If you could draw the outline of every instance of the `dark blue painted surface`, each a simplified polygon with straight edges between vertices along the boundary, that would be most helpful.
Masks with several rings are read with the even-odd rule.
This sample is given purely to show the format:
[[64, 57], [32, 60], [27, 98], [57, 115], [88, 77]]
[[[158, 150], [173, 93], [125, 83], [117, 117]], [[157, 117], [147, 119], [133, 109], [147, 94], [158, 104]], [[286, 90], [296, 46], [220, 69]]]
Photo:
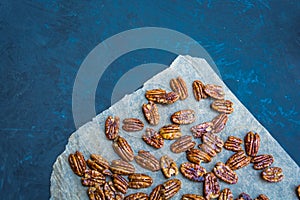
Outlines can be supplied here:
[[[69, 136], [75, 129], [72, 118], [71, 107], [72, 88], [77, 71], [86, 55], [99, 43], [105, 39], [124, 30], [146, 26], [155, 26], [173, 29], [189, 35], [203, 45], [213, 58], [218, 67], [225, 82], [245, 105], [270, 132], [300, 165], [299, 146], [300, 135], [299, 130], [300, 48], [300, 2], [296, 0], [286, 0], [269, 1], [265, 0], [215, 1], [202, 0], [185, 2], [181, 1], [77, 1], [81, 3], [64, 0], [16, 1], [2, 0], [0, 4], [0, 61], [1, 65], [0, 102], [1, 115], [0, 128], [0, 165], [0, 199], [47, 199], [49, 195], [50, 174], [56, 157], [63, 151]], [[98, 88], [96, 105], [98, 113], [110, 106], [111, 89], [124, 72], [139, 64], [150, 62], [169, 64], [175, 55], [160, 51], [151, 50], [131, 53], [112, 64], [99, 84], [106, 87]]]

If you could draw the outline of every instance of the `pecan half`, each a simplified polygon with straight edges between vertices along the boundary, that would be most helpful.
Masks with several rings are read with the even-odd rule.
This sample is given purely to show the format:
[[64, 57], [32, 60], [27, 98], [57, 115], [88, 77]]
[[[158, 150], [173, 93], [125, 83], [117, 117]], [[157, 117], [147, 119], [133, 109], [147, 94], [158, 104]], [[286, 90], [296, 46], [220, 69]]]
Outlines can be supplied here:
[[235, 200], [252, 200], [252, 198], [250, 197], [251, 196], [245, 193], [241, 193], [238, 198], [238, 199]]
[[161, 128], [160, 128], [159, 132], [161, 136], [165, 139], [171, 140], [174, 139], [180, 138], [182, 135], [181, 130], [179, 125], [173, 124], [169, 124], [171, 125], [166, 125]]
[[300, 184], [296, 189], [297, 195], [300, 200]]
[[282, 169], [278, 167], [271, 167], [269, 168], [268, 168], [261, 172], [261, 175], [263, 179], [269, 182], [278, 182], [282, 181], [284, 177]]
[[224, 99], [225, 94], [223, 90], [222, 86], [212, 84], [208, 84], [204, 86], [204, 92], [209, 96], [215, 99]]
[[122, 129], [128, 132], [133, 132], [140, 131], [144, 128], [144, 124], [140, 119], [134, 118], [127, 118], [123, 120], [123, 124]]
[[131, 147], [125, 138], [118, 136], [114, 141], [112, 145], [113, 149], [114, 149], [115, 153], [119, 155], [121, 159], [123, 159], [125, 161], [132, 161], [134, 159], [134, 155], [133, 151]]
[[252, 156], [256, 156], [256, 155], [258, 152], [260, 144], [260, 137], [258, 133], [254, 133], [250, 131], [250, 132], [247, 133], [244, 139], [245, 146], [245, 150], [247, 154], [247, 155]]
[[166, 155], [165, 155], [161, 157], [160, 162], [160, 166], [163, 173], [166, 178], [170, 178], [172, 176], [176, 176], [178, 173], [178, 168], [175, 161], [173, 159]]
[[74, 173], [79, 176], [83, 176], [84, 172], [86, 169], [86, 163], [84, 157], [82, 153], [78, 151], [77, 150], [74, 154], [70, 154], [68, 158], [68, 161], [71, 168]]
[[261, 194], [256, 198], [253, 200], [269, 200], [269, 199], [266, 195], [262, 194]]
[[184, 194], [181, 199], [182, 200], [204, 200], [206, 199], [202, 196], [194, 194]]
[[131, 194], [125, 197], [124, 200], [148, 200], [148, 195], [145, 193], [139, 192], [137, 193]]
[[272, 155], [262, 154], [264, 155], [258, 155], [252, 158], [251, 162], [254, 163], [253, 168], [257, 170], [265, 169], [266, 168], [270, 166], [274, 161], [274, 159]]
[[133, 165], [127, 162], [120, 159], [116, 160], [113, 160], [111, 163], [110, 170], [115, 174], [126, 175], [133, 174], [135, 171], [135, 169]]
[[190, 130], [193, 134], [194, 138], [202, 138], [202, 136], [206, 133], [210, 133], [213, 129], [213, 123], [211, 122], [204, 122], [204, 123], [196, 125], [192, 127], [191, 128]]
[[112, 182], [113, 181], [108, 181], [110, 182], [106, 182], [103, 187], [104, 194], [106, 198], [107, 199], [116, 199], [116, 190]]
[[224, 148], [231, 151], [238, 152], [236, 151], [241, 151], [242, 149], [241, 144], [243, 143], [242, 139], [239, 138], [234, 136], [229, 136], [227, 140], [224, 144]]
[[214, 174], [220, 179], [225, 182], [231, 184], [236, 184], [238, 180], [238, 177], [236, 173], [223, 163], [222, 162], [218, 162], [213, 169]]
[[117, 117], [108, 116], [105, 122], [105, 134], [107, 138], [107, 139], [112, 140], [113, 140], [118, 136], [119, 130], [119, 117], [115, 116]]
[[179, 153], [184, 152], [192, 148], [196, 145], [196, 141], [195, 143], [192, 139], [192, 136], [184, 135], [186, 136], [183, 136], [178, 139], [172, 144], [170, 146], [170, 150], [174, 153]]
[[250, 163], [251, 159], [251, 157], [248, 157], [245, 153], [244, 151], [240, 151], [234, 154], [227, 160], [226, 165], [231, 168], [229, 169], [236, 170], [246, 166]]
[[151, 101], [149, 101], [148, 104], [144, 104], [143, 103], [142, 108], [144, 115], [145, 119], [147, 120], [149, 124], [153, 125], [157, 125], [159, 122], [160, 118], [158, 110], [157, 105]]
[[212, 146], [204, 143], [200, 144], [198, 146], [202, 151], [206, 152], [209, 156], [213, 157], [217, 155], [217, 153]]
[[165, 90], [161, 89], [155, 89], [151, 90], [147, 90], [145, 96], [149, 101], [152, 101], [157, 103], [166, 104], [171, 104], [175, 102], [179, 99], [179, 95], [173, 92], [171, 92], [167, 93]]
[[137, 164], [138, 164], [142, 167], [149, 170], [154, 171], [152, 172], [160, 170], [160, 167], [159, 160], [153, 155], [148, 151], [140, 150], [137, 156], [135, 156], [135, 160]]
[[107, 169], [109, 169], [109, 162], [100, 155], [95, 154], [91, 154], [90, 157], [91, 158], [86, 161], [86, 162], [89, 167], [94, 170], [98, 170], [96, 171], [102, 172]]
[[149, 196], [149, 200], [163, 200], [161, 191], [162, 189], [162, 184], [158, 185], [152, 190], [152, 191]]
[[181, 188], [181, 181], [178, 179], [172, 179], [167, 181], [162, 184], [161, 195], [162, 193], [162, 199], [166, 199], [166, 200], [171, 198], [178, 193], [178, 192]]
[[195, 111], [190, 109], [185, 109], [187, 110], [181, 110], [176, 112], [171, 115], [171, 120], [173, 123], [182, 125], [185, 124], [190, 124], [194, 122], [196, 118], [195, 115]]
[[129, 181], [128, 184], [129, 188], [137, 189], [150, 187], [152, 185], [153, 181], [153, 179], [149, 176], [145, 174], [141, 174], [135, 173], [137, 174], [132, 174], [128, 176]]
[[178, 94], [180, 99], [183, 100], [187, 98], [188, 96], [188, 92], [186, 84], [184, 80], [179, 76], [180, 77], [175, 78], [170, 80], [170, 86], [172, 90]]
[[204, 84], [199, 80], [195, 80], [192, 85], [193, 89], [193, 93], [196, 100], [199, 101], [202, 99], [208, 98], [207, 97], [207, 96], [205, 92], [204, 91]]
[[220, 100], [216, 100], [211, 104], [211, 108], [215, 110], [220, 113], [230, 114], [234, 111], [233, 107], [233, 103], [229, 100], [226, 100], [222, 99]]
[[220, 114], [217, 116], [212, 120], [213, 126], [213, 128], [211, 132], [214, 133], [218, 133], [222, 131], [225, 127], [226, 124], [228, 120], [228, 115], [223, 113], [221, 114]]
[[176, 102], [179, 98], [179, 95], [177, 93], [173, 92], [170, 92], [166, 94], [166, 103], [168, 104], [172, 104]]
[[209, 199], [213, 198], [217, 198], [220, 194], [220, 186], [216, 177], [212, 172], [209, 172], [204, 175], [204, 185], [203, 189], [204, 193], [204, 197], [209, 200]]
[[206, 173], [206, 169], [203, 167], [197, 164], [186, 162], [184, 163], [182, 163], [180, 167], [180, 170], [184, 177], [185, 177], [193, 181], [200, 182], [204, 181], [204, 174]]
[[200, 164], [202, 161], [207, 163], [211, 161], [211, 156], [209, 155], [205, 152], [199, 149], [191, 149], [186, 152], [186, 156], [189, 161], [196, 164]]
[[94, 170], [86, 170], [84, 173], [83, 177], [81, 178], [81, 182], [83, 186], [90, 186], [103, 185], [105, 182], [105, 177], [101, 172]]
[[207, 145], [211, 147], [216, 153], [220, 153], [222, 150], [222, 146], [223, 148], [224, 143], [221, 138], [216, 135], [209, 133], [207, 133], [202, 136], [202, 142]]
[[113, 177], [112, 181], [113, 180], [114, 187], [119, 191], [124, 194], [126, 194], [128, 187], [128, 182], [123, 176], [116, 174], [114, 174]]
[[153, 147], [157, 149], [162, 148], [164, 144], [164, 140], [162, 136], [157, 132], [153, 129], [151, 128], [147, 128], [145, 134], [142, 135], [142, 138], [144, 142]]
[[218, 196], [218, 200], [233, 200], [233, 195], [230, 189], [228, 188], [226, 188], [222, 190], [222, 193], [221, 191], [219, 198]]
[[89, 187], [87, 191], [87, 193], [89, 197], [90, 200], [105, 200], [105, 196], [103, 191], [100, 186], [101, 185], [98, 185], [94, 187]]

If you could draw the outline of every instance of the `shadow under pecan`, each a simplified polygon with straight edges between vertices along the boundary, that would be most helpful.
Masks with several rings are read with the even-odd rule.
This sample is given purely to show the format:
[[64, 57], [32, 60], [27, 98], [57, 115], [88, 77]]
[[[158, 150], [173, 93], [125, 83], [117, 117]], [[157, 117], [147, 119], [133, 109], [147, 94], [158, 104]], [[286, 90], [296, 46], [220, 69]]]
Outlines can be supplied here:
[[68, 158], [68, 161], [71, 168], [74, 173], [79, 176], [83, 176], [84, 173], [86, 169], [86, 163], [84, 157], [82, 153], [78, 151], [77, 150], [74, 154], [70, 154]]

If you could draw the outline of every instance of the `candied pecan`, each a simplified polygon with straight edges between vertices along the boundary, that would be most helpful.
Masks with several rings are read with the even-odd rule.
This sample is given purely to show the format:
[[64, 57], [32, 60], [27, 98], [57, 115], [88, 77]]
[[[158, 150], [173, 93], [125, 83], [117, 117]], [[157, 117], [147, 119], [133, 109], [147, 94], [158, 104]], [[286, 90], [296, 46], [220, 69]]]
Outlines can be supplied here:
[[247, 133], [244, 139], [245, 146], [245, 150], [247, 154], [247, 155], [252, 156], [256, 156], [256, 155], [258, 152], [260, 144], [260, 137], [258, 133], [254, 133], [250, 131], [250, 132]]
[[175, 153], [179, 153], [184, 152], [192, 148], [196, 145], [196, 142], [192, 141], [192, 136], [184, 135], [186, 136], [183, 136], [178, 139], [172, 144], [170, 146], [170, 150]]
[[101, 172], [94, 170], [86, 170], [84, 173], [83, 177], [81, 178], [81, 182], [83, 186], [90, 186], [103, 185], [105, 182], [105, 177]]
[[159, 132], [161, 136], [165, 139], [171, 140], [174, 139], [180, 138], [182, 134], [181, 131], [180, 126], [175, 124], [169, 124], [171, 125], [166, 125], [161, 128], [160, 128]]
[[160, 166], [163, 173], [166, 178], [170, 178], [172, 176], [176, 176], [178, 173], [178, 168], [175, 161], [173, 159], [166, 155], [165, 155], [161, 157], [160, 162]]
[[207, 133], [202, 136], [202, 142], [205, 144], [209, 145], [216, 153], [220, 153], [224, 144], [224, 143], [221, 138], [220, 138], [216, 135], [209, 133]]
[[163, 200], [161, 191], [162, 189], [162, 185], [160, 184], [156, 186], [152, 191], [149, 196], [149, 200]]
[[112, 145], [113, 149], [114, 149], [115, 153], [119, 155], [121, 159], [123, 159], [125, 161], [132, 161], [134, 159], [134, 155], [133, 151], [131, 147], [125, 138], [118, 136], [114, 141]]
[[142, 167], [149, 170], [154, 171], [152, 172], [160, 170], [160, 167], [159, 160], [153, 155], [148, 151], [140, 150], [137, 156], [135, 156], [135, 160], [137, 164], [138, 164]]
[[94, 187], [89, 187], [87, 191], [87, 193], [89, 197], [90, 200], [105, 200], [105, 196], [103, 191], [100, 186], [101, 185], [97, 185]]
[[179, 99], [179, 95], [173, 92], [171, 92], [167, 93], [165, 90], [161, 89], [155, 89], [151, 90], [147, 90], [145, 96], [149, 101], [152, 101], [157, 103], [166, 104], [171, 104], [175, 102]]
[[157, 149], [162, 148], [164, 144], [164, 140], [162, 136], [157, 132], [153, 129], [151, 128], [147, 128], [145, 134], [142, 135], [142, 138], [144, 142], [153, 147]]
[[204, 91], [204, 84], [199, 80], [195, 80], [192, 85], [193, 89], [193, 93], [196, 100], [199, 101], [202, 99], [208, 98], [207, 97], [207, 96], [205, 92]]
[[236, 152], [242, 150], [242, 147], [240, 146], [243, 142], [242, 139], [239, 138], [234, 136], [229, 136], [227, 140], [224, 144], [224, 148], [228, 150]]
[[206, 173], [206, 169], [203, 167], [197, 164], [193, 163], [185, 162], [186, 163], [182, 163], [180, 167], [180, 170], [184, 177], [185, 177], [193, 181], [200, 182], [204, 181], [204, 174]]
[[257, 170], [265, 169], [266, 168], [270, 166], [274, 161], [274, 159], [272, 155], [262, 154], [264, 155], [258, 155], [252, 158], [251, 161], [253, 164], [254, 162], [253, 168]]
[[176, 112], [171, 115], [171, 120], [173, 123], [182, 125], [185, 124], [190, 124], [194, 122], [196, 118], [195, 117], [195, 111], [190, 109], [185, 109], [187, 110], [181, 110]]
[[140, 119], [134, 118], [127, 118], [123, 120], [123, 124], [122, 129], [128, 132], [133, 132], [140, 131], [144, 128], [144, 124]]
[[220, 186], [216, 177], [212, 172], [209, 172], [204, 175], [204, 185], [203, 189], [204, 193], [204, 197], [207, 199], [216, 198], [220, 195]]
[[226, 100], [222, 99], [220, 100], [216, 100], [211, 104], [211, 108], [215, 110], [220, 113], [230, 114], [234, 111], [233, 107], [233, 103], [229, 100]]
[[236, 184], [238, 180], [238, 177], [236, 173], [223, 163], [222, 162], [218, 162], [213, 169], [214, 174], [220, 179], [225, 182], [231, 184]]
[[256, 198], [253, 200], [269, 200], [269, 199], [266, 195], [262, 194], [261, 194]]
[[278, 182], [282, 181], [282, 180], [284, 177], [282, 169], [278, 167], [269, 167], [271, 168], [266, 168], [265, 170], [261, 172], [261, 175], [263, 179], [269, 182]]
[[172, 104], [176, 102], [179, 98], [179, 95], [177, 93], [173, 92], [170, 92], [166, 94], [166, 103], [168, 104]]
[[191, 149], [186, 152], [187, 159], [191, 162], [196, 164], [200, 164], [202, 161], [207, 163], [211, 161], [211, 156], [210, 156], [205, 152], [199, 149]]
[[101, 173], [106, 176], [110, 176], [110, 177], [114, 174], [109, 170], [111, 169], [106, 169], [101, 172]]
[[222, 193], [221, 191], [219, 198], [218, 196], [218, 200], [233, 200], [233, 195], [230, 189], [228, 188], [226, 188], [222, 190]]
[[193, 134], [194, 138], [200, 138], [206, 133], [210, 133], [212, 131], [213, 127], [213, 123], [211, 122], [205, 122], [201, 124], [199, 124], [194, 126], [190, 129]]
[[129, 181], [128, 184], [129, 188], [137, 189], [150, 187], [152, 185], [153, 181], [153, 179], [149, 176], [145, 174], [141, 174], [135, 173], [137, 174], [132, 174], [128, 176]]
[[111, 164], [110, 168], [113, 173], [122, 175], [126, 175], [133, 174], [135, 171], [135, 169], [133, 165], [127, 162], [120, 159], [116, 160], [113, 160], [111, 163]]
[[113, 140], [118, 136], [119, 130], [119, 117], [115, 116], [117, 117], [108, 116], [105, 122], [105, 134], [107, 138], [107, 139], [112, 140]]
[[153, 125], [157, 125], [159, 122], [160, 118], [158, 110], [157, 105], [151, 101], [149, 101], [148, 104], [143, 104], [142, 108], [145, 118], [148, 122], [149, 124]]
[[251, 196], [245, 193], [241, 193], [238, 198], [238, 199], [235, 200], [252, 200], [252, 198], [250, 197]]
[[246, 166], [250, 163], [251, 159], [251, 157], [248, 157], [245, 153], [244, 151], [240, 151], [234, 154], [227, 160], [226, 165], [231, 168], [229, 169], [236, 170]]
[[84, 157], [82, 153], [78, 151], [77, 150], [74, 154], [70, 154], [68, 158], [69, 164], [72, 170], [75, 174], [79, 176], [83, 176], [84, 172], [86, 169], [86, 163]]
[[300, 199], [300, 185], [298, 186], [297, 186], [296, 190], [298, 198]]
[[161, 195], [162, 193], [162, 199], [166, 199], [167, 200], [171, 198], [178, 193], [178, 192], [181, 188], [181, 181], [178, 179], [172, 179], [167, 181], [162, 184]]
[[182, 200], [204, 200], [206, 199], [202, 196], [194, 194], [184, 194], [181, 199]]
[[225, 127], [226, 124], [228, 120], [228, 115], [223, 113], [221, 113], [212, 120], [213, 126], [212, 131], [210, 132], [214, 133], [218, 133], [222, 131]]
[[224, 99], [225, 94], [223, 90], [222, 86], [211, 84], [206, 84], [204, 87], [204, 92], [209, 96], [215, 99]]
[[94, 170], [96, 170], [102, 172], [107, 169], [109, 169], [109, 162], [100, 155], [95, 154], [91, 154], [90, 157], [91, 158], [86, 161], [86, 162], [89, 167]]
[[183, 100], [187, 98], [188, 96], [188, 92], [186, 84], [184, 80], [179, 76], [180, 77], [175, 78], [170, 80], [170, 86], [172, 90], [178, 94], [180, 99]]
[[114, 187], [119, 191], [124, 194], [126, 194], [128, 187], [128, 182], [123, 176], [116, 174], [114, 174], [113, 177], [112, 181], [113, 180]]
[[113, 181], [108, 181], [110, 182], [106, 182], [103, 187], [104, 194], [107, 200], [108, 199], [115, 199], [116, 197], [116, 190], [112, 182]]
[[139, 192], [137, 193], [131, 194], [125, 197], [124, 200], [148, 200], [148, 195], [145, 193]]
[[217, 153], [213, 147], [214, 146], [204, 143], [200, 144], [198, 146], [202, 151], [206, 152], [209, 156], [213, 157], [217, 155]]

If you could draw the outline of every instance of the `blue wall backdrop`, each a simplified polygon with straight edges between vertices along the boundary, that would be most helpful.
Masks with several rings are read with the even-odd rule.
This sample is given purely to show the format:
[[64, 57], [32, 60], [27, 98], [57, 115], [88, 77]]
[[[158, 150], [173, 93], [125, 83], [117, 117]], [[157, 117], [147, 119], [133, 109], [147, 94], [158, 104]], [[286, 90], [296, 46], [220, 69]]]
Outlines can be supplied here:
[[[176, 30], [188, 35], [204, 46], [216, 63], [224, 81], [242, 102], [271, 133], [298, 164], [300, 164], [300, 134], [299, 96], [300, 82], [300, 0], [245, 0], [231, 1], [227, 0], [169, 1], [109, 1], [31, 0], [18, 1], [2, 0], [0, 4], [0, 111], [1, 120], [0, 125], [0, 199], [48, 199], [50, 194], [49, 188], [52, 166], [57, 156], [63, 151], [69, 136], [75, 129], [71, 111], [72, 89], [76, 74], [83, 60], [92, 49], [103, 40], [115, 34], [129, 29], [147, 26], [163, 27]], [[110, 98], [114, 85], [123, 74], [135, 66], [143, 63], [154, 62], [169, 64], [176, 56], [163, 51], [153, 50], [141, 50], [124, 55], [107, 69], [99, 84], [104, 87], [97, 89], [96, 104], [97, 112], [101, 112], [110, 106]]]

